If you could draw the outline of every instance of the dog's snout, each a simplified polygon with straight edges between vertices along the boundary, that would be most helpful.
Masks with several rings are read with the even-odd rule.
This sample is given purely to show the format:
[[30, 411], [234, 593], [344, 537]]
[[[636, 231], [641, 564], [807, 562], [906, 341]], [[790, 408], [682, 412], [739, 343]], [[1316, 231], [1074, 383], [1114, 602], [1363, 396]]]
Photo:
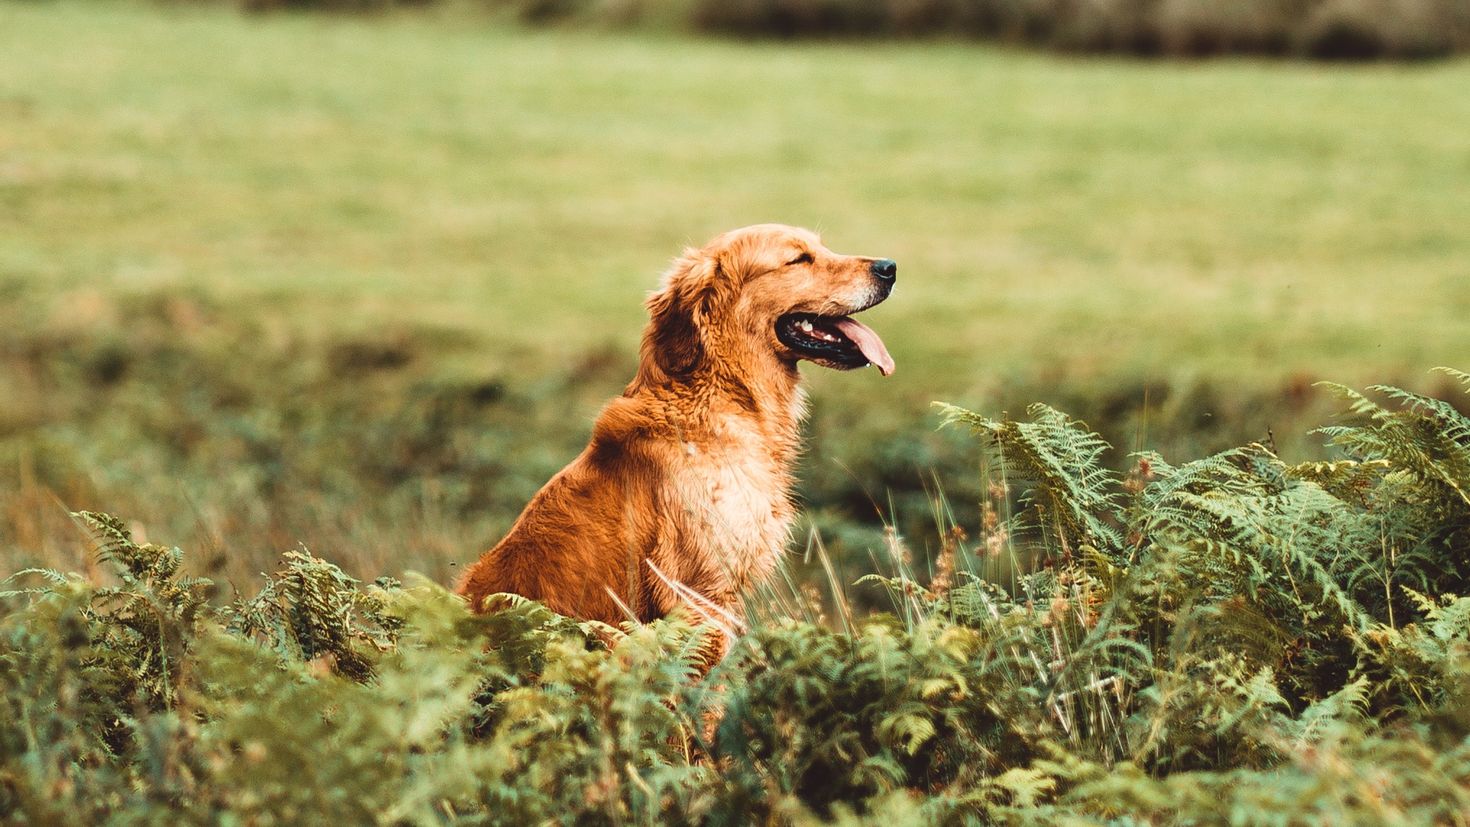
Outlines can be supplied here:
[[879, 280], [888, 284], [892, 284], [896, 279], [897, 265], [895, 261], [891, 259], [881, 259], [873, 262], [870, 268], [873, 275]]

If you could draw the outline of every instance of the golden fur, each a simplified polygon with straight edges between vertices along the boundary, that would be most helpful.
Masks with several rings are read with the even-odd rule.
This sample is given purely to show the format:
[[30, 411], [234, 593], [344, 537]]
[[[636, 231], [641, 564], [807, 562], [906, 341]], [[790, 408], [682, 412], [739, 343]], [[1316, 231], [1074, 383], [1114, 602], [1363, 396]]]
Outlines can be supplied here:
[[634, 617], [642, 621], [664, 616], [691, 604], [685, 586], [709, 605], [694, 609], [705, 617], [710, 609], [739, 618], [741, 592], [770, 573], [785, 545], [795, 511], [790, 496], [805, 406], [797, 369], [798, 355], [775, 335], [776, 319], [793, 311], [842, 317], [885, 299], [891, 286], [874, 281], [874, 258], [835, 255], [810, 231], [778, 225], [759, 225], [723, 234], [701, 249], [685, 250], [646, 304], [651, 318], [644, 333], [637, 376], [598, 416], [587, 449], [536, 493], [506, 537], [467, 569], [457, 589], [480, 611], [486, 596], [506, 591], [534, 599], [563, 614], [614, 623]]

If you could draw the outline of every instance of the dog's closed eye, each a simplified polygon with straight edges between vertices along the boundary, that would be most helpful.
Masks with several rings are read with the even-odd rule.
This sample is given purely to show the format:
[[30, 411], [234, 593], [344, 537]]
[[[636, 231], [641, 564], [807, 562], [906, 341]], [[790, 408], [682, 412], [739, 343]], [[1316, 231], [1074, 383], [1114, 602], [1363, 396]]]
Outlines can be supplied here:
[[790, 261], [787, 262], [787, 266], [792, 266], [800, 264], [809, 264], [814, 263], [814, 256], [809, 252], [803, 252]]

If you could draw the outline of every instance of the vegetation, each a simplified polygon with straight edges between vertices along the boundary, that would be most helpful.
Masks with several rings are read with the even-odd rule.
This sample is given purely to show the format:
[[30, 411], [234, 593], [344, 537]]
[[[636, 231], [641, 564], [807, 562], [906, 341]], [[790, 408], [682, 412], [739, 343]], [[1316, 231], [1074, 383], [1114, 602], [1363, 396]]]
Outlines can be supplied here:
[[255, 12], [287, 9], [362, 12], [447, 7], [460, 11], [510, 12], [521, 21], [540, 25], [574, 23], [613, 27], [643, 27], [751, 37], [804, 38], [942, 37], [1015, 43], [1062, 51], [1185, 57], [1244, 54], [1349, 60], [1437, 58], [1470, 50], [1470, 6], [1461, 0], [1114, 0], [1105, 3], [1085, 0], [232, 0], [240, 8]]
[[1068, 0], [616, 0], [490, 0], [516, 8], [523, 20], [538, 23], [577, 20], [617, 24], [677, 22], [697, 30], [752, 36], [955, 36], [1020, 43], [1070, 51], [1186, 56], [1249, 53], [1335, 59], [1420, 58], [1441, 56], [1470, 49], [1470, 7], [1461, 0], [1128, 0], [1102, 3]]
[[[993, 420], [953, 407], [946, 414], [981, 435], [994, 469], [989, 515], [971, 537], [950, 525], [946, 568], [922, 586], [912, 578], [895, 537], [892, 575], [867, 579], [892, 597], [888, 614], [796, 619], [779, 600], [757, 601], [754, 628], [707, 678], [697, 675], [701, 631], [671, 621], [611, 630], [558, 617], [528, 601], [476, 618], [439, 586], [416, 577], [364, 586], [308, 551], [289, 551], [259, 593], [215, 606], [209, 582], [181, 575], [181, 551], [136, 541], [116, 518], [82, 512], [118, 582], [103, 588], [49, 569], [18, 572], [0, 597], [0, 811], [8, 823], [175, 821], [182, 823], [811, 823], [1096, 823], [1465, 824], [1470, 810], [1470, 596], [1470, 419], [1436, 399], [1379, 386], [1370, 397], [1339, 387], [1351, 415], [1324, 432], [1343, 458], [1289, 466], [1259, 443], [1177, 465], [1146, 452], [1125, 478], [1099, 462], [1107, 444], [1076, 421], [1041, 405], [1025, 421]], [[1009, 579], [986, 575], [997, 557], [1010, 561]], [[1020, 507], [1002, 516], [1014, 485]], [[1448, 373], [1468, 391], [1470, 374]]]
[[[451, 10], [383, 18], [232, 14], [214, 7], [63, 2], [0, 5], [0, 512], [0, 640], [0, 823], [495, 823], [1103, 823], [1464, 824], [1469, 785], [1466, 376], [1421, 369], [1468, 351], [1464, 164], [1467, 63], [1340, 70], [1234, 61], [1181, 66], [1063, 59], [951, 44], [779, 44], [469, 26]], [[678, 246], [759, 219], [817, 225], [836, 249], [891, 254], [903, 264], [900, 291], [870, 316], [900, 362], [896, 377], [809, 371], [815, 404], [801, 494], [808, 517], [786, 578], [752, 599], [753, 629], [712, 675], [694, 672], [701, 631], [673, 622], [616, 630], [579, 624], [526, 602], [474, 619], [441, 585], [503, 530], [530, 494], [583, 444], [591, 415], [630, 375], [644, 292]], [[981, 436], [980, 474], [963, 429], [920, 415], [935, 396], [987, 413], [1047, 400], [1022, 419], [942, 411]], [[1314, 376], [1395, 384], [1363, 395], [1311, 383]]]

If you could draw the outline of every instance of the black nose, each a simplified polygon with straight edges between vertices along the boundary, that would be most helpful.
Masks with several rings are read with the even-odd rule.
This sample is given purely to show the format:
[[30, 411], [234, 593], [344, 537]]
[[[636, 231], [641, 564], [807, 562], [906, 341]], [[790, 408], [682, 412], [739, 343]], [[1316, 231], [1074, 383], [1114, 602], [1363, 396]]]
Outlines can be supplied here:
[[895, 261], [891, 259], [882, 259], [874, 261], [871, 265], [871, 271], [874, 276], [881, 281], [891, 283], [896, 280], [897, 265]]

